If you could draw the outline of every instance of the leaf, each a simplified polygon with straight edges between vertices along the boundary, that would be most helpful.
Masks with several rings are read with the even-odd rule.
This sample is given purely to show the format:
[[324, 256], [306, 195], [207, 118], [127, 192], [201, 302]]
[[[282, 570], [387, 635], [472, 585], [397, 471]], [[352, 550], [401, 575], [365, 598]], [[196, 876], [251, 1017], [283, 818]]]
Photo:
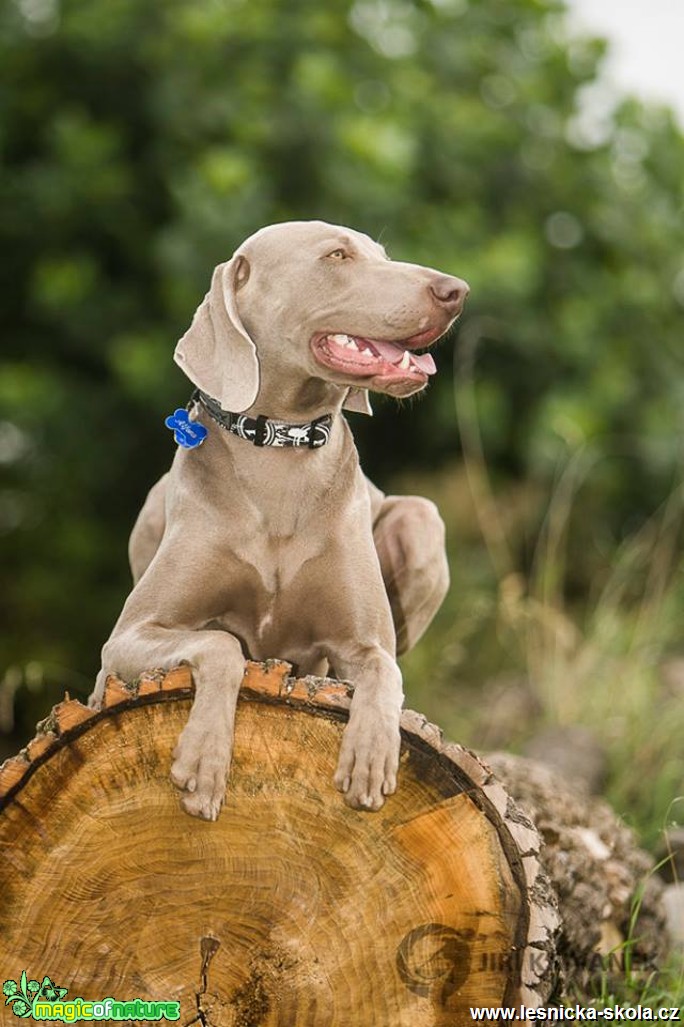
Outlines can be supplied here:
[[47, 975], [43, 979], [41, 987], [41, 992], [42, 996], [49, 1000], [53, 1000], [58, 996], [51, 980]]
[[13, 980], [6, 980], [3, 985], [3, 994], [9, 997], [16, 993], [17, 989], [17, 983]]
[[20, 989], [22, 993], [26, 998], [27, 994], [27, 975], [26, 970], [23, 970], [21, 975], [20, 982]]

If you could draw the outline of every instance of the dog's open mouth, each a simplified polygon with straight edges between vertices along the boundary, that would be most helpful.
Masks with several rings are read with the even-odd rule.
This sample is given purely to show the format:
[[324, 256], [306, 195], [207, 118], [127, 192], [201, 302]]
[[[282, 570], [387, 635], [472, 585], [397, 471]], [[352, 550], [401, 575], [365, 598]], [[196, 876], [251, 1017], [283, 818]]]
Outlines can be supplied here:
[[323, 335], [312, 340], [312, 349], [319, 362], [332, 369], [355, 377], [409, 380], [416, 383], [425, 383], [437, 370], [432, 356], [428, 353], [419, 354], [406, 346], [426, 345], [435, 340], [435, 331], [428, 331], [405, 341], [405, 343], [374, 340], [339, 333]]

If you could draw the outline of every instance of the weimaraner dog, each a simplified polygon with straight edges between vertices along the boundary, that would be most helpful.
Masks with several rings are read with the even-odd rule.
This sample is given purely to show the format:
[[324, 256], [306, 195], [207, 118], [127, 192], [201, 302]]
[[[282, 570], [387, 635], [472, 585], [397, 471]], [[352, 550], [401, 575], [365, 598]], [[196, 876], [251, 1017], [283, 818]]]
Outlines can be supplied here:
[[102, 654], [102, 666], [90, 704], [99, 705], [110, 672], [129, 680], [148, 668], [190, 664], [196, 689], [190, 716], [175, 749], [171, 775], [188, 813], [214, 821], [222, 804], [231, 757], [235, 710], [246, 659], [284, 658], [301, 674], [332, 673], [355, 684], [334, 782], [354, 809], [377, 810], [396, 788], [403, 681], [395, 657], [412, 646], [435, 615], [448, 587], [443, 524], [433, 503], [417, 497], [387, 497], [363, 476], [343, 408], [369, 412], [367, 389], [405, 398], [423, 389], [436, 367], [429, 353], [418, 353], [442, 335], [461, 311], [469, 288], [463, 281], [428, 268], [390, 260], [381, 246], [357, 231], [314, 221], [275, 224], [247, 238], [229, 261], [216, 267], [209, 291], [175, 350], [175, 359], [197, 388], [186, 419], [191, 436], [207, 433], [200, 446], [178, 449], [171, 470], [152, 488], [131, 536], [130, 555], [135, 585]]

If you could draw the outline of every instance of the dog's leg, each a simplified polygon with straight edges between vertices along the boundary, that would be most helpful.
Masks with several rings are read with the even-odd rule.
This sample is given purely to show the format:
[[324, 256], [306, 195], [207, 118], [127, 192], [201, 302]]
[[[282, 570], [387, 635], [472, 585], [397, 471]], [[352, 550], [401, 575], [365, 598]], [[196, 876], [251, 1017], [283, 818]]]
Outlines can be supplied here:
[[224, 797], [233, 744], [235, 709], [244, 670], [244, 660], [238, 641], [230, 634], [218, 631], [188, 631], [174, 630], [149, 623], [143, 623], [112, 636], [103, 651], [103, 669], [99, 677], [93, 704], [97, 703], [107, 675], [115, 671], [125, 679], [132, 679], [149, 667], [169, 667], [185, 661], [192, 667], [196, 693], [188, 721], [176, 745], [170, 779], [184, 794], [181, 804], [188, 813], [209, 820], [216, 820]]
[[354, 693], [351, 705], [349, 720], [344, 732], [334, 782], [337, 788], [344, 793], [346, 803], [356, 809], [379, 810], [384, 803], [385, 797], [396, 792], [400, 742], [399, 724], [403, 699], [401, 673], [395, 661], [388, 652], [375, 647], [336, 655], [333, 659], [336, 673], [354, 683]]
[[210, 820], [216, 820], [223, 800], [232, 752], [235, 710], [239, 690], [244, 673], [244, 658], [239, 641], [228, 632], [195, 629], [197, 612], [200, 625], [210, 619], [206, 581], [181, 559], [174, 561], [167, 546], [131, 594], [113, 633], [102, 652], [102, 666], [90, 704], [96, 706], [102, 701], [107, 674], [116, 673], [126, 680], [134, 679], [144, 670], [156, 667], [171, 667], [182, 662], [191, 665], [195, 687], [195, 697], [188, 721], [174, 751], [171, 780], [184, 794], [181, 804], [188, 813]]
[[445, 597], [449, 587], [449, 570], [445, 547], [445, 527], [435, 504], [424, 498], [413, 496], [385, 496], [369, 482], [373, 512], [373, 538], [381, 567], [382, 575], [392, 612], [396, 635], [396, 651], [399, 656], [412, 648], [430, 624]]
[[358, 809], [378, 810], [383, 804], [386, 796], [395, 792], [400, 744], [399, 722], [404, 699], [401, 672], [394, 657], [395, 639], [391, 613], [370, 531], [370, 509], [366, 529], [357, 504], [350, 504], [347, 519], [342, 525], [337, 545], [329, 542], [320, 566], [311, 566], [304, 588], [312, 581], [331, 581], [332, 587], [321, 593], [313, 615], [312, 630], [335, 675], [351, 682], [354, 687], [349, 719], [344, 731], [334, 783], [344, 793], [347, 804]]
[[158, 550], [164, 533], [166, 517], [165, 507], [168, 476], [168, 472], [152, 487], [138, 516], [129, 540], [129, 559], [134, 583], [137, 584]]

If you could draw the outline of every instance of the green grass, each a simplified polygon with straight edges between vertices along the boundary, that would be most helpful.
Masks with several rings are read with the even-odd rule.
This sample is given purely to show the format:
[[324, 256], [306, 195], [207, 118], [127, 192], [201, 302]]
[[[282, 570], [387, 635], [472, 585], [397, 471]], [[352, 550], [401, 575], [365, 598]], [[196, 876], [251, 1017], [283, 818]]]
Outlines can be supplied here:
[[616, 981], [614, 977], [603, 976], [594, 995], [571, 995], [567, 997], [579, 1001], [587, 1001], [598, 1009], [604, 1009], [619, 1005], [626, 1007], [639, 1005], [655, 1010], [664, 1007], [683, 1009], [684, 1005], [684, 969], [681, 958], [673, 957], [667, 965], [644, 980], [627, 970], [622, 980]]
[[[604, 572], [602, 587], [571, 608], [564, 601], [560, 568], [566, 556], [559, 554], [559, 542], [549, 538], [549, 520], [542, 526], [535, 565], [527, 578], [509, 566], [500, 578], [483, 542], [477, 539], [476, 515], [463, 470], [457, 467], [434, 478], [399, 482], [397, 488], [416, 490], [435, 498], [447, 523], [452, 571], [452, 590], [426, 638], [402, 660], [408, 701], [442, 725], [449, 735], [477, 748], [487, 745], [488, 710], [481, 708], [492, 680], [521, 682], [534, 699], [535, 711], [521, 724], [512, 723], [507, 746], [515, 748], [546, 725], [583, 724], [595, 731], [606, 751], [609, 764], [607, 798], [648, 844], [653, 846], [665, 825], [684, 814], [684, 801], [675, 802], [684, 792], [684, 662], [678, 683], [673, 684], [663, 670], [684, 642], [684, 567], [674, 557], [672, 540], [675, 524], [666, 522], [672, 511], [660, 511], [638, 536], [623, 543]], [[524, 487], [508, 488], [500, 501], [502, 528], [514, 535], [539, 519], [539, 496], [524, 497]]]

